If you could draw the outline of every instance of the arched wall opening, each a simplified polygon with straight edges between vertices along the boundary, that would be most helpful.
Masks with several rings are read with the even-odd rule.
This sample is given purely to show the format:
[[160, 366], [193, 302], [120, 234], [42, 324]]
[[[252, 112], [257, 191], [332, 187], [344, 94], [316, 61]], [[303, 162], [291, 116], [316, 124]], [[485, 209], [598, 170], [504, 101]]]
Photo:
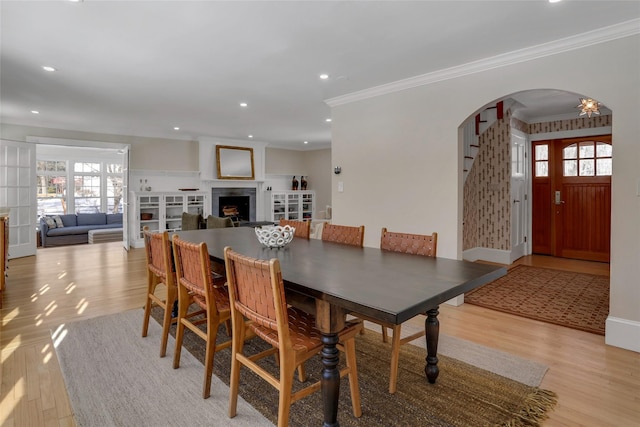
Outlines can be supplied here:
[[[479, 108], [462, 123], [459, 131], [462, 157], [462, 240], [463, 258], [470, 260], [483, 260], [508, 264], [540, 247], [533, 245], [541, 236], [541, 215], [545, 216], [545, 232], [554, 239], [551, 251], [543, 254], [608, 262], [610, 234], [611, 189], [610, 184], [611, 168], [603, 175], [608, 176], [608, 193], [604, 197], [609, 205], [598, 208], [606, 211], [606, 224], [600, 224], [600, 239], [606, 239], [606, 255], [593, 256], [577, 251], [562, 250], [563, 244], [574, 245], [565, 234], [567, 227], [561, 227], [561, 221], [579, 225], [571, 232], [582, 235], [592, 233], [592, 226], [581, 216], [573, 220], [568, 219], [570, 206], [576, 212], [593, 211], [583, 207], [576, 211], [577, 199], [569, 206], [562, 199], [571, 187], [562, 187], [560, 179], [547, 189], [551, 194], [540, 195], [540, 187], [535, 185], [540, 179], [532, 168], [535, 153], [531, 147], [571, 141], [580, 145], [580, 152], [587, 150], [588, 141], [594, 140], [591, 146], [595, 149], [611, 142], [612, 111], [600, 104], [599, 114], [581, 115], [580, 100], [589, 96], [556, 89], [535, 89], [509, 94], [492, 101]], [[552, 174], [562, 175], [562, 158], [552, 153], [551, 157], [561, 169], [550, 167]], [[592, 171], [593, 180], [606, 181], [601, 172]], [[558, 200], [549, 200], [561, 189]], [[592, 164], [601, 162], [594, 153]], [[606, 160], [611, 167], [611, 151]], [[581, 164], [587, 164], [586, 158]]]

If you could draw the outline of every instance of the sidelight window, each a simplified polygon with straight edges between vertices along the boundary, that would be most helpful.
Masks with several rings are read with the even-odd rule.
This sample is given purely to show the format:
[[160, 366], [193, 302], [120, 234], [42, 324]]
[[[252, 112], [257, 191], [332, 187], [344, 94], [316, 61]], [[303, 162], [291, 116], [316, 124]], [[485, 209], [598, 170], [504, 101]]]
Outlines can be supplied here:
[[535, 159], [535, 177], [549, 177], [549, 145], [545, 144], [535, 145], [534, 157]]

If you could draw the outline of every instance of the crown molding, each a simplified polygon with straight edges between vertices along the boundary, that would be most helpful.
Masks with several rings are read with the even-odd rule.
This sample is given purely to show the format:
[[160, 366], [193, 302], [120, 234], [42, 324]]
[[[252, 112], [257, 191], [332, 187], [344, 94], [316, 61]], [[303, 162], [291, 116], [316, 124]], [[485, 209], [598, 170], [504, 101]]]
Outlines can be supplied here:
[[634, 35], [640, 34], [640, 18], [627, 21], [565, 38], [468, 63], [397, 81], [325, 100], [328, 105], [332, 107], [412, 88], [494, 69], [586, 47]]

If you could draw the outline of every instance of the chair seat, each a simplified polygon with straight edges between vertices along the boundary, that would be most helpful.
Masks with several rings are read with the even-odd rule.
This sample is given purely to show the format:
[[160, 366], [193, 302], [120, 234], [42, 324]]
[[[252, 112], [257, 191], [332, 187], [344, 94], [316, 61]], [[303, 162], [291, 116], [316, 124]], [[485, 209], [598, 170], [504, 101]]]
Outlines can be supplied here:
[[[230, 312], [230, 304], [228, 292], [228, 289], [224, 287], [214, 287], [212, 292], [215, 297], [215, 301], [218, 312]], [[193, 298], [194, 302], [204, 309], [208, 308], [207, 307], [206, 300], [205, 296], [197, 294], [193, 294]]]
[[[323, 345], [321, 340], [322, 334], [315, 326], [315, 316], [294, 307], [287, 307], [288, 323], [290, 330], [290, 337], [292, 344], [294, 350], [307, 352], [316, 351], [320, 351]], [[275, 347], [279, 345], [277, 332], [267, 327], [255, 323], [250, 326], [258, 336], [266, 341], [271, 345]], [[361, 327], [361, 321], [355, 320], [347, 322], [344, 329], [339, 334], [340, 336], [359, 331]]]

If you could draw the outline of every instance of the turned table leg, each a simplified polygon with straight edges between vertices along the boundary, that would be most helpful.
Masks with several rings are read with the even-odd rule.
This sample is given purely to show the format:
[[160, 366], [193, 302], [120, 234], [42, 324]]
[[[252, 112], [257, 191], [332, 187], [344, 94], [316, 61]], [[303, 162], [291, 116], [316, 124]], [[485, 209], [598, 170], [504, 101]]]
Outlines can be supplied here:
[[339, 352], [336, 346], [338, 342], [338, 334], [332, 333], [322, 333], [322, 340], [324, 347], [321, 353], [323, 368], [321, 380], [321, 388], [323, 400], [324, 427], [338, 427], [337, 414], [340, 383], [340, 376], [338, 368], [339, 356]]
[[429, 383], [433, 384], [435, 383], [439, 373], [437, 351], [439, 332], [439, 321], [437, 317], [439, 313], [438, 307], [427, 311], [427, 316], [425, 322], [426, 341], [427, 353], [425, 371]]

